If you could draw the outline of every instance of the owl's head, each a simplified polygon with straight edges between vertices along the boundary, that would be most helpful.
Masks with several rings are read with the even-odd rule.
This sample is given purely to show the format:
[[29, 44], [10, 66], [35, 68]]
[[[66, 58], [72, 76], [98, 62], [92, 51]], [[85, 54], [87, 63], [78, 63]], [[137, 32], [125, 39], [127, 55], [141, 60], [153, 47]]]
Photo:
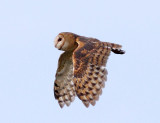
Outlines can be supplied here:
[[63, 33], [59, 33], [56, 37], [54, 41], [55, 47], [60, 50], [67, 51], [69, 51], [74, 50], [77, 46], [76, 39], [78, 36], [78, 35], [68, 32], [61, 32]]

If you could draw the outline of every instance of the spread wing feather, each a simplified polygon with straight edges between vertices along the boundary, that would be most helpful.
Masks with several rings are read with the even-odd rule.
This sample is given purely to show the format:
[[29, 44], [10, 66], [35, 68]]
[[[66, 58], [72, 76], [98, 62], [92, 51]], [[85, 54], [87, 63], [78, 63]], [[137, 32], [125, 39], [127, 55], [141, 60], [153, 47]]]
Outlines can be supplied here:
[[87, 108], [89, 105], [90, 104], [95, 105], [95, 104], [102, 92], [102, 88], [105, 86], [105, 82], [107, 78], [107, 72], [106, 68], [105, 68], [108, 57], [112, 49], [120, 49], [121, 47], [120, 45], [104, 42], [100, 42], [99, 40], [91, 38], [83, 37], [79, 37], [76, 41], [78, 44], [78, 46], [73, 53], [73, 64], [74, 72], [73, 70], [74, 76], [73, 80], [74, 82], [77, 95], [82, 101]]
[[66, 104], [68, 107], [73, 100], [74, 100], [75, 94], [75, 87], [73, 81], [73, 66], [72, 57], [73, 51], [69, 52], [65, 52], [61, 55], [59, 59], [58, 68], [56, 74], [56, 79], [54, 85], [54, 93], [55, 97], [58, 101], [59, 104], [61, 108]]

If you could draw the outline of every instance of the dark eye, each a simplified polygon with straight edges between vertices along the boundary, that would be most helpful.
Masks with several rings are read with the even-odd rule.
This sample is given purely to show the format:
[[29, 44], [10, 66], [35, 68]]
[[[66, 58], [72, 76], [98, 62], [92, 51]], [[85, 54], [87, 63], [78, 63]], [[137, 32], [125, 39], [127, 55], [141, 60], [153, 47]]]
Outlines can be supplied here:
[[62, 41], [62, 38], [58, 38], [58, 42]]

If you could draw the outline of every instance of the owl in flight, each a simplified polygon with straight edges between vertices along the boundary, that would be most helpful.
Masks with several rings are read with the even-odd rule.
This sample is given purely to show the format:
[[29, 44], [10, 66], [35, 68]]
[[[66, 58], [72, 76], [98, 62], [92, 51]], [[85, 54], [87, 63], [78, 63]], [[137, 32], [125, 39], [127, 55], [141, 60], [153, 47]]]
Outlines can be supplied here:
[[111, 51], [115, 53], [116, 54], [122, 54], [126, 53], [121, 49], [122, 46], [117, 44], [106, 42], [102, 42], [97, 39], [93, 38], [90, 38], [78, 35], [73, 33], [67, 32], [63, 32], [59, 34], [58, 35], [54, 41], [55, 46], [58, 50], [62, 50], [66, 52], [62, 53], [59, 59], [57, 72], [56, 73], [56, 79], [54, 83], [54, 93], [55, 99], [57, 99], [59, 104], [62, 109], [65, 104], [69, 106], [71, 102], [73, 102], [76, 95], [78, 96], [78, 97], [83, 103], [87, 108], [90, 104], [94, 106], [99, 97], [102, 93], [102, 88], [104, 88], [107, 77], [106, 63], [109, 55]]

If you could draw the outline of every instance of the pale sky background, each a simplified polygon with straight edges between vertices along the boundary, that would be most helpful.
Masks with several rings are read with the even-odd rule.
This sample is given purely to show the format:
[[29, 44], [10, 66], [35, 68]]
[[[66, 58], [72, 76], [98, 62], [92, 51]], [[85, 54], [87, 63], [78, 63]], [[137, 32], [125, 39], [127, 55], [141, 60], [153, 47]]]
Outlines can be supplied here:
[[[160, 0], [1, 0], [0, 3], [0, 123], [160, 123], [160, 36]], [[57, 34], [64, 31], [73, 32], [82, 35], [97, 38], [103, 41], [117, 43], [123, 45], [123, 49], [126, 51], [126, 55], [117, 55], [112, 53], [107, 64], [108, 76], [108, 80], [99, 101], [93, 106], [86, 108], [78, 98], [68, 107], [60, 108], [54, 97], [53, 90], [53, 86], [59, 55], [63, 52], [54, 48], [53, 41]]]

